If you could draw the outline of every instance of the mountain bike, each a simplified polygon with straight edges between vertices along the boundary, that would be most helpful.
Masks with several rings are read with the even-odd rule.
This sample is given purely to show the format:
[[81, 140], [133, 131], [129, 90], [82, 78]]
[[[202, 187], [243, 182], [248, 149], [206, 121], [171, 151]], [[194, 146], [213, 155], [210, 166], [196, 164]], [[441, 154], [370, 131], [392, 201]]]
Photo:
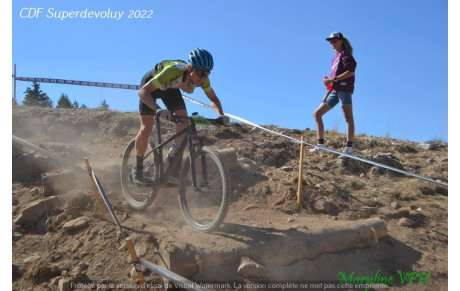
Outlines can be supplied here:
[[[190, 120], [190, 125], [163, 141], [162, 140], [162, 131], [160, 118], [156, 117], [156, 132], [150, 136], [144, 160], [144, 177], [153, 181], [153, 186], [145, 187], [136, 185], [133, 181], [131, 171], [135, 163], [135, 139], [131, 140], [126, 148], [122, 159], [121, 170], [121, 178], [122, 192], [130, 207], [139, 210], [146, 209], [154, 200], [160, 188], [171, 186], [168, 182], [173, 172], [178, 168], [180, 175], [178, 189], [180, 208], [187, 224], [197, 231], [210, 232], [218, 228], [223, 221], [228, 210], [230, 199], [231, 184], [229, 171], [218, 151], [203, 145], [203, 139], [198, 133], [197, 128], [209, 128], [210, 124], [219, 125], [219, 119], [211, 119], [200, 117], [195, 113], [190, 116], [182, 116], [172, 115], [170, 121], [177, 123], [184, 119]], [[186, 135], [174, 156], [170, 159], [164, 155], [166, 146], [179, 136]], [[184, 152], [188, 144], [188, 153], [184, 159]]]

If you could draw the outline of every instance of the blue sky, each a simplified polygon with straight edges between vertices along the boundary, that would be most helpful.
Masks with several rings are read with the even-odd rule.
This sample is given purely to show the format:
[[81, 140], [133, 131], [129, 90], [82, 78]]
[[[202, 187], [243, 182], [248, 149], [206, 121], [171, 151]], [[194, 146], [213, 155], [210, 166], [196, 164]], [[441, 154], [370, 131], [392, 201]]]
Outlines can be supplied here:
[[[198, 1], [171, 0], [167, 1], [47, 1], [41, 0], [33, 1], [17, 0], [12, 3], [12, 64], [16, 63], [18, 77], [41, 77], [138, 85], [144, 73], [163, 59], [186, 59], [189, 51], [197, 47], [204, 47], [214, 55], [215, 67], [210, 77], [212, 86], [223, 103], [224, 111], [259, 124], [301, 129], [309, 128], [316, 130], [312, 114], [320, 103], [326, 91], [321, 79], [329, 73], [334, 52], [325, 38], [333, 31], [338, 30], [350, 39], [357, 64], [355, 90], [353, 97], [356, 134], [362, 134], [422, 142], [432, 139], [448, 140], [448, 4], [447, 0], [323, 1], [266, 0]], [[91, 108], [98, 107], [104, 98], [112, 110], [136, 111], [138, 107], [137, 91], [41, 83], [41, 89], [56, 103], [62, 93]], [[56, 12], [87, 11], [124, 11], [122, 19], [50, 19], [49, 9]], [[340, 105], [324, 116], [325, 128], [346, 132], [346, 125]], [[129, 10], [154, 10], [150, 19], [128, 19]], [[20, 18], [22, 8], [44, 8], [38, 18]], [[25, 89], [32, 83], [17, 81], [17, 100], [21, 104]], [[190, 112], [196, 111], [212, 117], [213, 111], [187, 103]], [[189, 97], [210, 103], [200, 89]], [[29, 11], [23, 10], [23, 17]]]

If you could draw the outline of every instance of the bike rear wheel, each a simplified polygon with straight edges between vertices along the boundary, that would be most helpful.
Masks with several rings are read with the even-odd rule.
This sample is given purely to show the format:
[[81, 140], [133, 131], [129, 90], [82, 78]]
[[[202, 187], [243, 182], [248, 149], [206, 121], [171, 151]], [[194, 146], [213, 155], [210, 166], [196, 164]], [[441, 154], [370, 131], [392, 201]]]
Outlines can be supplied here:
[[218, 228], [223, 221], [227, 213], [230, 200], [231, 185], [229, 172], [221, 157], [217, 151], [208, 147], [204, 147], [194, 155], [196, 179], [198, 189], [194, 189], [192, 184], [191, 155], [185, 160], [182, 168], [179, 187], [179, 200], [182, 213], [187, 223], [196, 230], [204, 232], [210, 232]]
[[[153, 187], [138, 187], [133, 181], [131, 171], [136, 162], [135, 145], [135, 139], [132, 139], [126, 148], [122, 159], [121, 170], [121, 179], [122, 191], [125, 198], [130, 206], [131, 207], [137, 210], [141, 210], [147, 208], [152, 203], [156, 196], [157, 192]], [[144, 169], [144, 177], [156, 181], [159, 179], [159, 163], [155, 152], [153, 152], [143, 161]], [[150, 141], [147, 147], [146, 154], [151, 153], [151, 144]]]

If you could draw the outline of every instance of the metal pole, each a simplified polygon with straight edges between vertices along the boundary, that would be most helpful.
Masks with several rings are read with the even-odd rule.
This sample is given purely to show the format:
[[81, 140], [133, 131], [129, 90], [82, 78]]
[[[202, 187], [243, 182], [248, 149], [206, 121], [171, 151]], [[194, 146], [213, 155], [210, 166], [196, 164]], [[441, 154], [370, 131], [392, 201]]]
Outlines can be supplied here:
[[13, 87], [14, 85], [13, 100], [13, 106], [17, 105], [16, 94], [16, 64], [14, 64], [14, 68], [13, 77], [14, 84]]
[[299, 171], [298, 184], [297, 199], [297, 203], [300, 204], [301, 204], [302, 187], [303, 179], [302, 175], [303, 169], [304, 150], [304, 145], [303, 141], [304, 139], [302, 135], [301, 137], [300, 153], [299, 166]]
[[102, 220], [105, 220], [105, 217], [104, 212], [100, 198], [98, 194], [98, 190], [96, 184], [92, 175], [92, 170], [90, 166], [88, 158], [86, 158], [84, 159], [88, 170], [89, 175], [93, 190], [95, 196], [98, 209]]

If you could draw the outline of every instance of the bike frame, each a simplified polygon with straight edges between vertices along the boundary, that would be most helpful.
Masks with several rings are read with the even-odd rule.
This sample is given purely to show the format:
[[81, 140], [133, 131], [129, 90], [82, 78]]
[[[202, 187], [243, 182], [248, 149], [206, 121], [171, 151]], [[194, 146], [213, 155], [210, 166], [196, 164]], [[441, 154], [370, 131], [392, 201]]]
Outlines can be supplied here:
[[[190, 121], [190, 125], [175, 134], [166, 140], [162, 142], [161, 133], [161, 125], [160, 118], [156, 118], [157, 135], [159, 144], [156, 146], [148, 153], [144, 156], [144, 160], [151, 154], [156, 151], [158, 152], [158, 156], [161, 157], [160, 162], [160, 182], [159, 180], [160, 187], [166, 185], [171, 174], [174, 168], [178, 166], [179, 161], [182, 161], [183, 154], [187, 143], [189, 144], [189, 149], [191, 160], [192, 185], [195, 190], [203, 190], [197, 186], [196, 177], [195, 155], [197, 146], [192, 139], [197, 138], [196, 125], [192, 117], [184, 116], [174, 116], [175, 120], [183, 119], [187, 119]], [[163, 149], [164, 146], [183, 134], [186, 134], [186, 138], [184, 138], [179, 147], [172, 160], [164, 172]], [[205, 159], [203, 156], [202, 161], [203, 177], [207, 182], [207, 171]], [[198, 138], [198, 146], [202, 148], [203, 143], [201, 138]]]

